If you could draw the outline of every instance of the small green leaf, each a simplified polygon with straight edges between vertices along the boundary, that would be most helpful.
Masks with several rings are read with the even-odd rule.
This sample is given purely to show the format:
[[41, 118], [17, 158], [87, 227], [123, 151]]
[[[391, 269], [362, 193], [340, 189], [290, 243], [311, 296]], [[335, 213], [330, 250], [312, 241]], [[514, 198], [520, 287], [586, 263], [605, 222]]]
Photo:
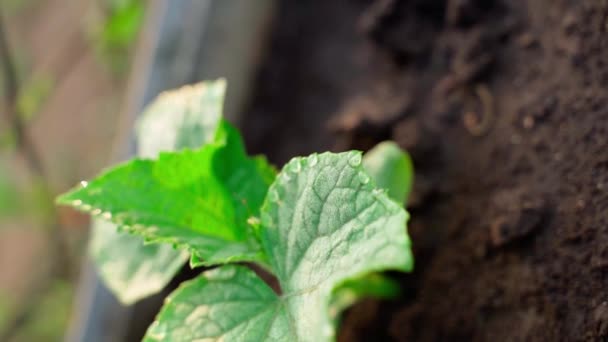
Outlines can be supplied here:
[[393, 142], [387, 141], [379, 144], [365, 154], [363, 162], [365, 168], [379, 188], [387, 190], [390, 197], [399, 203], [405, 203], [412, 187], [414, 174], [412, 162], [408, 154], [401, 149]]
[[195, 149], [214, 141], [216, 136], [218, 127], [222, 117], [223, 100], [227, 83], [222, 79], [211, 82], [203, 82], [193, 85], [185, 86], [176, 90], [164, 92], [147, 107], [137, 125], [138, 141], [138, 156], [149, 158], [156, 158], [161, 151], [172, 151], [187, 148]]
[[[209, 287], [205, 276], [179, 290], [168, 302], [146, 336], [151, 341], [187, 341], [195, 339], [281, 341], [327, 341], [335, 338], [333, 323], [329, 310], [332, 292], [339, 285], [373, 272], [390, 269], [407, 271], [412, 269], [413, 263], [409, 239], [405, 230], [407, 214], [403, 208], [388, 197], [384, 191], [375, 189], [373, 182], [363, 169], [360, 152], [349, 152], [337, 154], [327, 153], [292, 159], [283, 169], [270, 188], [262, 209], [260, 238], [271, 269], [278, 278], [282, 291], [281, 296], [273, 296], [263, 282], [250, 271], [235, 267], [223, 267], [215, 272], [229, 275], [221, 278], [224, 283]], [[244, 302], [251, 303], [252, 307], [245, 309]]]
[[329, 310], [330, 316], [333, 320], [337, 321], [341, 312], [354, 304], [360, 299], [366, 297], [370, 297], [386, 299], [394, 298], [400, 294], [400, 288], [398, 283], [390, 278], [381, 274], [369, 274], [359, 278], [348, 280], [337, 287], [332, 295]]
[[163, 244], [144, 245], [142, 237], [117, 232], [115, 225], [110, 222], [101, 220], [94, 220], [90, 245], [90, 252], [97, 265], [101, 276], [107, 285], [119, 299], [122, 303], [128, 305], [148, 296], [160, 292], [188, 260], [188, 253], [181, 251], [176, 251], [172, 246]]

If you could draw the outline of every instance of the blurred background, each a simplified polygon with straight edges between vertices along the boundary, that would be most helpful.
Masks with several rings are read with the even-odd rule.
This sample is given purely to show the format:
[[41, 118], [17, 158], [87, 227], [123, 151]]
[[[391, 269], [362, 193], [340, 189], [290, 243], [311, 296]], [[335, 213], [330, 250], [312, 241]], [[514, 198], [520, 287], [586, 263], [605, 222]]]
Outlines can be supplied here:
[[131, 60], [143, 22], [148, 2], [139, 0], [101, 0], [73, 1], [51, 0], [1, 0], [0, 5], [0, 142], [0, 341], [57, 341], [63, 338], [71, 312], [81, 261], [86, 245], [88, 219], [73, 211], [55, 207], [52, 199], [57, 193], [96, 173], [110, 160]]
[[133, 124], [143, 107], [162, 91], [206, 79], [227, 78], [230, 84], [225, 116], [237, 123], [270, 20], [273, 1], [157, 0], [98, 0], [76, 1], [54, 0], [1, 0], [0, 5], [0, 159], [0, 341], [100, 341], [139, 340], [156, 313], [164, 297], [171, 289], [131, 307], [122, 306], [98, 279], [95, 268], [86, 258], [89, 221], [88, 216], [54, 205], [55, 196], [83, 180], [92, 178], [104, 167], [134, 155]]

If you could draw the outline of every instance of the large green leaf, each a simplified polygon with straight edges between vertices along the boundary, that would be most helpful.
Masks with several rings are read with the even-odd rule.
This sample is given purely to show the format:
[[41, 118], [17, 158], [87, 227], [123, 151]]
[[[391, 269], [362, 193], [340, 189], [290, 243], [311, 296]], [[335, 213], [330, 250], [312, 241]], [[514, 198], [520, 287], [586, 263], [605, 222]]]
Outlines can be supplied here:
[[110, 219], [127, 231], [143, 236], [149, 242], [166, 242], [188, 251], [194, 255], [197, 263], [201, 260], [207, 265], [233, 261], [263, 261], [259, 244], [249, 231], [248, 218], [257, 215], [268, 186], [268, 166], [246, 156], [238, 132], [225, 122], [221, 123], [216, 141], [205, 145], [200, 149], [161, 153], [158, 160], [136, 159], [117, 166], [91, 181], [59, 197], [58, 203], [72, 205], [81, 210]]
[[[405, 230], [407, 214], [403, 208], [387, 196], [386, 192], [375, 188], [374, 183], [363, 169], [359, 151], [336, 154], [328, 153], [293, 159], [283, 169], [270, 188], [262, 209], [260, 238], [270, 266], [279, 280], [282, 294], [272, 296], [263, 282], [250, 271], [230, 266], [216, 270], [217, 274], [231, 274], [220, 283], [205, 275], [181, 288], [166, 304], [147, 336], [150, 341], [188, 341], [198, 339], [237, 341], [261, 340], [280, 341], [325, 341], [334, 339], [333, 321], [329, 309], [332, 291], [337, 286], [349, 280], [376, 271], [390, 269], [406, 271], [411, 270], [413, 263], [409, 239]], [[245, 302], [254, 304], [245, 310]], [[188, 326], [182, 329], [175, 329], [179, 326]]]
[[[92, 234], [89, 250], [104, 282], [123, 304], [130, 304], [162, 290], [180, 269], [188, 258], [188, 253], [164, 244], [144, 244], [144, 239], [140, 236], [117, 232], [117, 226], [108, 221], [97, 219], [92, 226]], [[225, 81], [220, 80], [212, 82], [205, 82], [163, 93], [147, 107], [138, 122], [137, 137], [138, 153], [140, 157], [156, 158], [161, 151], [169, 151], [187, 148], [197, 148], [214, 140], [221, 117], [223, 98], [225, 91]]]
[[293, 341], [289, 322], [287, 321], [286, 308], [278, 296], [252, 271], [242, 266], [230, 265], [206, 272], [193, 280], [183, 283], [180, 288], [168, 297], [164, 306], [155, 323], [150, 326], [144, 341], [262, 341], [266, 340], [285, 341]]

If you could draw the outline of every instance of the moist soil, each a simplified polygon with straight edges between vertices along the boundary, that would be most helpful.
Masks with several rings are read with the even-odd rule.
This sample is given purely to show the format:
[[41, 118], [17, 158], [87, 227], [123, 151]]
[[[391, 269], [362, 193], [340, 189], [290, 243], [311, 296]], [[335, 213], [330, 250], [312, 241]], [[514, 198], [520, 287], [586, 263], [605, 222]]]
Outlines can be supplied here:
[[412, 217], [408, 226], [416, 258], [416, 270], [410, 274], [393, 276], [402, 283], [403, 295], [392, 301], [365, 300], [346, 312], [338, 339], [342, 341], [608, 341], [608, 86], [608, 0], [543, 0], [529, 1], [487, 0], [349, 0], [323, 1], [279, 0], [277, 15], [242, 127], [251, 153], [265, 153], [279, 166], [291, 157], [325, 150], [368, 149], [381, 140], [392, 139], [411, 152], [416, 168], [415, 190], [407, 205]]

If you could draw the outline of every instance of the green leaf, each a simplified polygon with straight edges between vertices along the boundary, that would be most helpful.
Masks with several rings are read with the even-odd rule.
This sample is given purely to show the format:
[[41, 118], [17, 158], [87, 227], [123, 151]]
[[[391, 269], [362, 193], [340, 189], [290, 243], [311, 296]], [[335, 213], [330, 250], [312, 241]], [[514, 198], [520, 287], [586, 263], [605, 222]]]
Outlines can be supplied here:
[[[204, 276], [182, 288], [170, 299], [147, 334], [150, 341], [184, 341], [207, 338], [216, 340], [325, 341], [335, 338], [332, 318], [329, 312], [331, 294], [336, 287], [348, 281], [372, 272], [390, 269], [407, 271], [412, 269], [413, 263], [409, 239], [405, 230], [407, 214], [403, 208], [388, 197], [384, 191], [377, 190], [362, 166], [360, 152], [348, 152], [339, 154], [327, 153], [292, 159], [283, 169], [270, 188], [262, 209], [260, 236], [269, 264], [279, 281], [283, 293], [279, 296], [271, 296], [266, 286], [250, 271], [227, 266], [217, 270], [218, 274], [236, 274], [224, 278], [222, 286], [209, 286]], [[244, 302], [254, 303], [251, 309], [244, 310]]]
[[286, 308], [278, 296], [252, 271], [242, 266], [230, 265], [209, 271], [190, 281], [183, 283], [167, 300], [156, 320], [149, 328], [144, 341], [262, 341], [266, 340], [285, 341], [293, 341], [286, 315]]
[[144, 245], [142, 237], [117, 232], [116, 226], [110, 222], [96, 219], [93, 224], [92, 233], [89, 249], [102, 277], [107, 285], [123, 304], [131, 304], [150, 295], [160, 292], [171, 280], [188, 259], [188, 253], [176, 250], [172, 246], [164, 244]]
[[407, 214], [403, 208], [394, 202], [382, 191], [375, 189], [373, 182], [361, 166], [361, 155], [358, 151], [338, 154], [327, 153], [306, 158], [297, 158], [288, 163], [269, 191], [268, 196], [263, 208], [262, 224], [265, 228], [262, 241], [272, 266], [279, 280], [289, 308], [288, 312], [295, 323], [296, 339], [303, 340], [320, 341], [333, 338], [333, 329], [328, 312], [329, 299], [334, 288], [342, 282], [376, 271], [391, 269], [409, 271], [413, 265], [409, 239], [406, 234], [405, 225]]
[[138, 141], [138, 156], [148, 158], [156, 158], [161, 151], [172, 151], [187, 148], [195, 149], [214, 141], [222, 115], [223, 100], [226, 87], [226, 80], [220, 79], [212, 82], [203, 82], [193, 85], [185, 86], [176, 90], [164, 92], [147, 107], [137, 125]]
[[[123, 304], [131, 304], [143, 298], [161, 291], [188, 260], [188, 253], [164, 244], [144, 244], [143, 237], [116, 231], [118, 227], [110, 222], [98, 219], [94, 222], [89, 250], [104, 282]], [[221, 119], [223, 97], [225, 90], [225, 81], [219, 80], [212, 82], [205, 82], [163, 93], [147, 107], [138, 122], [138, 154], [143, 157], [156, 158], [161, 151], [169, 151], [187, 148], [197, 148], [213, 141]], [[267, 180], [268, 185], [273, 180]]]
[[386, 299], [394, 298], [400, 294], [400, 288], [398, 283], [385, 275], [379, 274], [368, 274], [362, 277], [348, 280], [337, 287], [332, 295], [329, 308], [330, 317], [335, 321], [337, 321], [341, 312], [354, 304], [360, 299], [366, 297], [370, 297]]
[[395, 142], [387, 141], [379, 144], [364, 155], [363, 163], [365, 168], [379, 188], [387, 190], [390, 197], [399, 203], [405, 203], [412, 187], [414, 174], [412, 162], [408, 154], [401, 149]]
[[257, 215], [268, 186], [267, 180], [258, 170], [259, 162], [246, 157], [242, 143], [235, 129], [223, 122], [218, 130], [219, 139], [213, 143], [207, 144], [200, 149], [161, 153], [158, 160], [136, 159], [117, 166], [91, 181], [59, 197], [57, 202], [69, 205], [113, 221], [127, 231], [141, 235], [149, 242], [166, 242], [187, 250], [196, 256], [195, 261], [204, 260], [206, 265], [235, 261], [263, 261], [259, 245], [249, 232], [248, 217]]

